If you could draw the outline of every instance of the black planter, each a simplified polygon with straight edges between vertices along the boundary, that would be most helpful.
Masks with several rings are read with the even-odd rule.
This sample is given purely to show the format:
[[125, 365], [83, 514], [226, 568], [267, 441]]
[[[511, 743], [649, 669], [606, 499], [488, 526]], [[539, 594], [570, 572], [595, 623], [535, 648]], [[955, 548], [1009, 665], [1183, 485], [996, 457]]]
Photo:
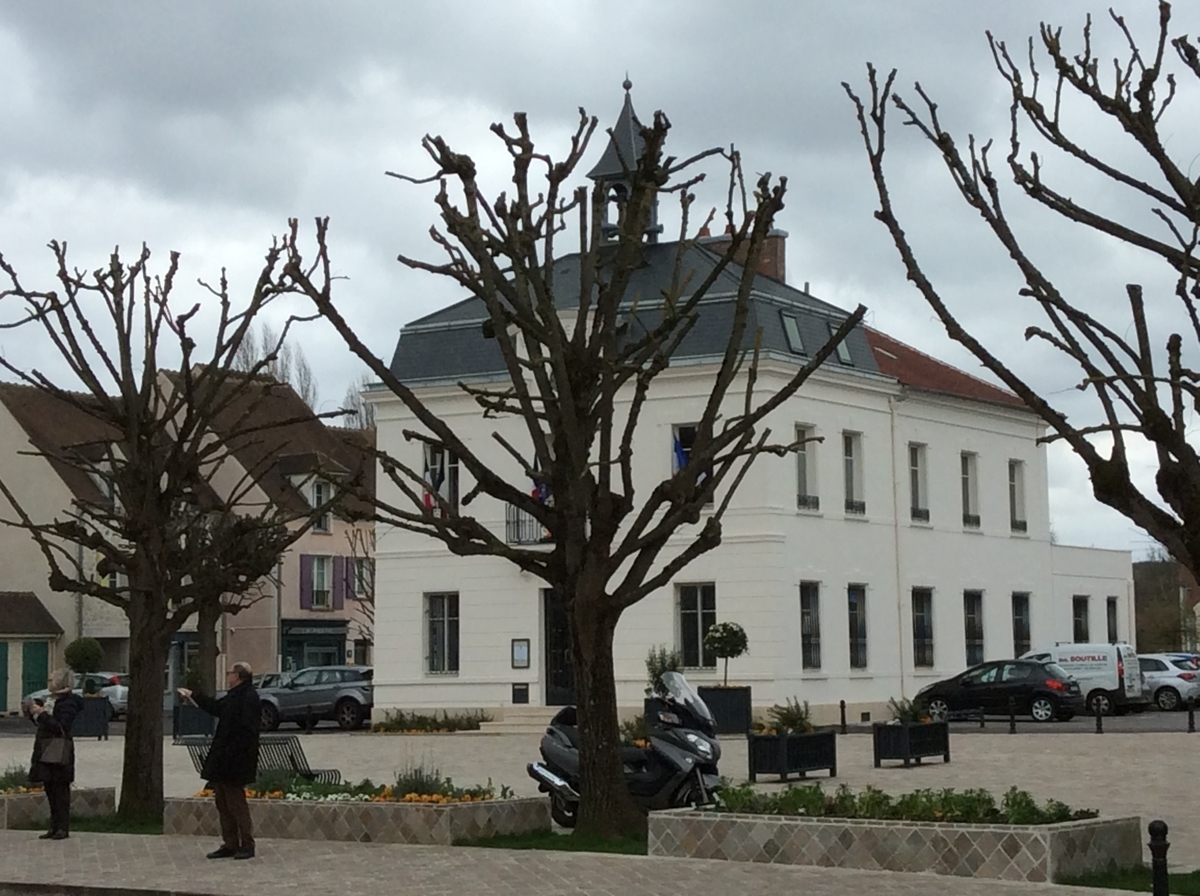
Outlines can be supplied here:
[[91, 737], [107, 740], [109, 735], [109, 721], [112, 714], [112, 707], [107, 697], [86, 697], [82, 699], [83, 708], [76, 717], [72, 725], [71, 733], [74, 738]]
[[736, 686], [724, 687], [697, 687], [698, 694], [710, 710], [715, 719], [717, 734], [745, 734], [749, 732], [752, 722], [751, 688], [747, 686]]
[[191, 735], [201, 735], [210, 736], [215, 732], [216, 718], [198, 707], [190, 704], [178, 704], [173, 708], [172, 730], [173, 738]]
[[784, 732], [775, 735], [748, 733], [749, 779], [754, 783], [760, 774], [774, 774], [786, 781], [790, 775], [797, 774], [803, 779], [809, 771], [828, 770], [831, 778], [836, 776], [837, 770], [836, 748], [837, 736], [834, 728], [806, 733]]
[[878, 722], [873, 724], [874, 765], [878, 768], [884, 760], [901, 761], [907, 769], [913, 760], [920, 765], [922, 758], [941, 756], [944, 762], [950, 762], [949, 729], [947, 721], [929, 721], [931, 722], [893, 724]]

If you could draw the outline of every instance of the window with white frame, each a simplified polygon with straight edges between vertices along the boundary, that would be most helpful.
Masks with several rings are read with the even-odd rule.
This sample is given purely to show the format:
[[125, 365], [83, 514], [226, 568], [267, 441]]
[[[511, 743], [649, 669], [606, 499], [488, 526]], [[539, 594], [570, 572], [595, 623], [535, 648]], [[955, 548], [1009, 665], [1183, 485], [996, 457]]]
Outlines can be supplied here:
[[332, 609], [332, 558], [328, 556], [316, 555], [311, 557], [312, 567], [312, 609]]
[[964, 603], [964, 623], [966, 658], [966, 663], [968, 667], [984, 662], [985, 647], [984, 640], [983, 593], [978, 590], [966, 590], [963, 595]]
[[[836, 349], [836, 353], [839, 363], [846, 365], [852, 365], [853, 361], [851, 353], [847, 343], [849, 335], [839, 343]], [[827, 321], [827, 327], [830, 338], [832, 338], [840, 326], [840, 322], [836, 323], [832, 321]]]
[[796, 315], [781, 311], [781, 317], [788, 346], [791, 352], [801, 355], [807, 355], [799, 326], [799, 320]]
[[844, 507], [846, 514], [863, 515], [867, 512], [863, 486], [862, 438], [860, 433], [845, 431], [842, 438], [845, 502]]
[[1028, 592], [1013, 592], [1011, 596], [1014, 657], [1021, 657], [1031, 649], [1032, 640], [1031, 635], [1030, 606], [1030, 596]]
[[425, 609], [427, 625], [427, 672], [445, 674], [459, 672], [459, 594], [451, 592], [445, 593], [429, 593], [425, 595]]
[[[318, 479], [311, 483], [311, 505], [315, 510], [330, 501], [331, 489], [329, 483]], [[327, 510], [313, 522], [312, 530], [318, 532], [329, 532], [331, 527], [330, 515]]]
[[422, 447], [424, 451], [424, 466], [423, 475], [426, 485], [423, 499], [426, 510], [439, 511], [444, 516], [458, 511], [459, 495], [459, 467], [458, 458], [451, 452], [443, 447], [426, 444]]
[[368, 598], [373, 595], [375, 571], [373, 558], [365, 557], [353, 557], [350, 566], [352, 579], [350, 592], [358, 599]]
[[820, 587], [817, 581], [800, 582], [802, 669], [821, 669], [820, 623]]
[[867, 641], [866, 586], [861, 584], [850, 584], [847, 589], [847, 604], [849, 628], [849, 645], [850, 665], [851, 669], [866, 669], [868, 664]]
[[[672, 470], [674, 474], [685, 468], [690, 461], [692, 450], [697, 437], [697, 426], [693, 424], [678, 424], [673, 427], [672, 463]], [[710, 464], [706, 469], [699, 471], [696, 477], [697, 488], [703, 487], [705, 481], [713, 472]], [[704, 505], [709, 507], [714, 503], [711, 495]]]
[[797, 425], [796, 430], [796, 440], [798, 447], [796, 454], [797, 472], [797, 505], [799, 509], [810, 510], [819, 510], [820, 506], [817, 482], [817, 442], [813, 440], [815, 436], [815, 428], [805, 425]]
[[1027, 531], [1027, 526], [1025, 504], [1025, 465], [1021, 460], [1010, 459], [1008, 463], [1008, 473], [1010, 520], [1011, 531], [1023, 533]]
[[934, 664], [933, 615], [933, 590], [928, 587], [914, 587], [911, 592], [913, 635], [913, 662], [915, 668], [932, 668]]
[[1075, 595], [1072, 600], [1073, 616], [1073, 639], [1075, 643], [1087, 643], [1090, 639], [1089, 613], [1090, 595]]
[[684, 666], [691, 668], [716, 668], [716, 657], [702, 644], [708, 630], [716, 621], [715, 600], [715, 582], [678, 585], [678, 610], [679, 644]]
[[1118, 598], [1114, 596], [1108, 596], [1106, 604], [1107, 638], [1109, 643], [1116, 643], [1119, 639], [1118, 614]]
[[923, 522], [930, 522], [927, 486], [927, 449], [925, 444], [917, 443], [909, 443], [909, 459], [910, 509], [911, 520]]
[[977, 455], [972, 452], [962, 452], [960, 456], [962, 511], [962, 519], [964, 527], [971, 528], [980, 528], [980, 519], [978, 489]]

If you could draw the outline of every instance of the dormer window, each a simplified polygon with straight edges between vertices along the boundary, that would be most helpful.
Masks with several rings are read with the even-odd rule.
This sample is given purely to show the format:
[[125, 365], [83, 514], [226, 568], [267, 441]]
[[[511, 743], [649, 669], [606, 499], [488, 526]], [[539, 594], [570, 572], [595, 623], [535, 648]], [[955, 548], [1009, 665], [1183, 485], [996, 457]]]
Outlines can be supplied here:
[[[837, 344], [836, 352], [837, 358], [840, 363], [844, 365], [853, 365], [853, 360], [846, 338]], [[839, 325], [832, 321], [828, 321], [827, 325], [830, 338], [837, 332]]]
[[794, 353], [800, 355], [807, 355], [804, 345], [799, 326], [799, 320], [795, 315], [781, 312], [781, 316], [789, 350]]
[[[321, 480], [314, 480], [311, 486], [311, 506], [315, 509], [327, 503], [330, 499], [331, 492], [329, 483]], [[315, 520], [312, 527], [313, 531], [330, 532], [330, 515], [327, 510]]]

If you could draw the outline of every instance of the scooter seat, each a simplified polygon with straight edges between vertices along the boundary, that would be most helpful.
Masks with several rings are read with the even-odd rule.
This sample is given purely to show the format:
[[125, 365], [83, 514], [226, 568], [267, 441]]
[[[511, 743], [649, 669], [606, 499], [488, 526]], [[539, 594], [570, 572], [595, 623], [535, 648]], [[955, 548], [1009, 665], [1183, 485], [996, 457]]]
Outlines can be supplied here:
[[620, 749], [620, 756], [623, 764], [636, 766], [645, 764], [648, 760], [650, 751], [647, 749], [634, 746], [622, 746]]

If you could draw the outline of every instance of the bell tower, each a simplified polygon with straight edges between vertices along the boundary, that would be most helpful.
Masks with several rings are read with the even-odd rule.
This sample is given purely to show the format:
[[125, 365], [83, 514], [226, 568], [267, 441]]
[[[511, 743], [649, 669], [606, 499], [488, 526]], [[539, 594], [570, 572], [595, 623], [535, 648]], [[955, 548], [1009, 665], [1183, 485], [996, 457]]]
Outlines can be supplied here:
[[[632, 175], [641, 160], [645, 144], [641, 134], [642, 126], [634, 111], [630, 93], [632, 84], [627, 75], [623, 85], [625, 93], [623, 106], [603, 155], [587, 176], [605, 189], [606, 197], [601, 233], [606, 240], [615, 240], [624, 213], [626, 203], [632, 192]], [[656, 197], [645, 233], [646, 242], [656, 243], [663, 228], [657, 219], [658, 204]]]

